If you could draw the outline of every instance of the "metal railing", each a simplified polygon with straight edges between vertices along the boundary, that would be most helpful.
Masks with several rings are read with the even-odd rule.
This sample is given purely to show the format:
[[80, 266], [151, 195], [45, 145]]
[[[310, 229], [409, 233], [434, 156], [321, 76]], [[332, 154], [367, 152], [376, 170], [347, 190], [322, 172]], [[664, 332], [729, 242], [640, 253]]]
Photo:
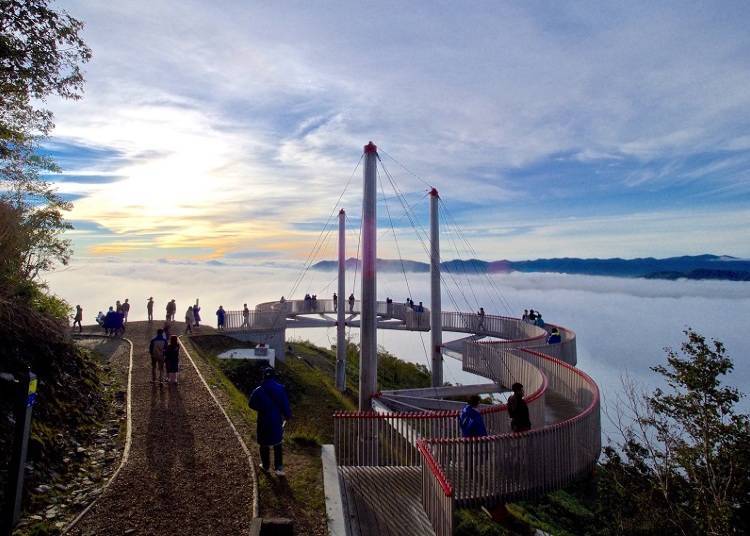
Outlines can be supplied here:
[[[458, 411], [398, 412], [339, 412], [334, 415], [334, 440], [339, 465], [422, 465], [422, 503], [437, 534], [452, 534], [454, 506], [492, 503], [526, 497], [532, 497], [563, 486], [579, 475], [593, 469], [601, 449], [599, 398], [598, 388], [590, 377], [568, 364], [576, 360], [575, 333], [561, 327], [562, 343], [546, 344], [547, 330], [516, 319], [486, 315], [482, 318], [472, 313], [443, 313], [443, 330], [476, 333], [506, 339], [492, 342], [466, 341], [463, 354], [463, 368], [506, 386], [516, 382], [523, 383], [530, 395], [525, 397], [534, 429], [523, 433], [512, 433], [505, 404], [481, 409], [489, 435], [481, 438], [461, 438], [458, 425]], [[573, 416], [553, 424], [545, 425], [545, 410], [548, 393], [554, 393], [557, 400], [564, 400]]]

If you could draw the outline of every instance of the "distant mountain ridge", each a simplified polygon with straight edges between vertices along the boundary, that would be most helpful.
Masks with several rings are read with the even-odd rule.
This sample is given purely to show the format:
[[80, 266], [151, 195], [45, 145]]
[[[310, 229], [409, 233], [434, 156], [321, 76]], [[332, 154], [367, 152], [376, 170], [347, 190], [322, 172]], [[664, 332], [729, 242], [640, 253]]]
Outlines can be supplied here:
[[[504, 273], [514, 271], [530, 273], [535, 272], [544, 272], [625, 277], [645, 277], [653, 279], [721, 279], [739, 281], [750, 281], [750, 260], [727, 256], [706, 254], [694, 256], [685, 256], [657, 259], [652, 257], [631, 259], [613, 258], [603, 259], [557, 258], [515, 261], [504, 260], [486, 261], [476, 259], [462, 260], [458, 259], [442, 262], [441, 269], [455, 273]], [[398, 272], [402, 271], [422, 273], [429, 272], [429, 264], [413, 260], [377, 259], [378, 271], [387, 272]], [[332, 271], [337, 269], [337, 261], [321, 261], [312, 266], [313, 270]], [[350, 257], [346, 262], [347, 269], [354, 269], [359, 261]]]

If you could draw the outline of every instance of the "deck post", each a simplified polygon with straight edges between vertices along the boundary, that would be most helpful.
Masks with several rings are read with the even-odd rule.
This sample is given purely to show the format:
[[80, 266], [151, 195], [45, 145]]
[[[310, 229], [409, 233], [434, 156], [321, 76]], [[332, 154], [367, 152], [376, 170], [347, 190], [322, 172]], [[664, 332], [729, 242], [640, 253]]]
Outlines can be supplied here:
[[346, 388], [346, 368], [347, 346], [345, 336], [345, 305], [347, 302], [347, 298], [345, 294], [345, 212], [342, 208], [339, 213], [339, 231], [338, 254], [338, 290], [336, 306], [337, 308], [337, 340], [336, 363], [336, 386], [339, 391], [343, 392]]
[[371, 398], [377, 391], [377, 312], [376, 265], [377, 213], [376, 209], [377, 193], [376, 187], [377, 179], [377, 146], [370, 141], [364, 148], [365, 163], [363, 172], [363, 176], [362, 245], [362, 268], [360, 326], [360, 340], [361, 348], [359, 378], [359, 411], [371, 411]]
[[430, 242], [431, 246], [430, 257], [430, 267], [431, 287], [430, 318], [432, 366], [432, 387], [439, 387], [443, 385], [442, 327], [441, 310], [440, 258], [439, 231], [439, 195], [437, 189], [433, 188], [430, 192], [430, 225], [431, 233]]

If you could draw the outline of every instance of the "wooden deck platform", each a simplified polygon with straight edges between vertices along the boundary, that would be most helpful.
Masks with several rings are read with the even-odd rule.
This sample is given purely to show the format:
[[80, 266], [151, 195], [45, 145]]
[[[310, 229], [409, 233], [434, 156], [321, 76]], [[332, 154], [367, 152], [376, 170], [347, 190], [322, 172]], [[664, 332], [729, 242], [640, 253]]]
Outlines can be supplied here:
[[417, 467], [359, 467], [339, 467], [340, 484], [347, 535], [352, 536], [434, 536], [434, 532], [421, 503], [421, 469]]

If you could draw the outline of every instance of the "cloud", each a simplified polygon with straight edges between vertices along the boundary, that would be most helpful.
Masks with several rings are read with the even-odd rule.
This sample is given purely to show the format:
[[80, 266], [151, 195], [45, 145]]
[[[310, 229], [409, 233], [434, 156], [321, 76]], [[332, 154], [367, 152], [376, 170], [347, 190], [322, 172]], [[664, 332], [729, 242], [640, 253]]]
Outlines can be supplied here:
[[[747, 5], [729, 2], [708, 13], [696, 4], [539, 6], [535, 4], [413, 5], [385, 2], [377, 17], [368, 17], [352, 4], [305, 5], [224, 3], [221, 10], [206, 2], [129, 2], [94, 4], [70, 0], [62, 6], [86, 22], [86, 38], [96, 54], [88, 68], [85, 100], [54, 104], [64, 168], [127, 177], [114, 183], [78, 184], [72, 194], [85, 195], [76, 208], [75, 218], [103, 221], [117, 234], [144, 234], [167, 224], [178, 224], [150, 245], [157, 248], [216, 241], [213, 256], [263, 246], [298, 257], [318, 233], [308, 228], [327, 216], [355, 167], [363, 144], [371, 139], [455, 204], [458, 217], [512, 214], [520, 220], [597, 217], [603, 209], [615, 214], [666, 213], [699, 204], [716, 217], [749, 201], [747, 128], [750, 124], [749, 66], [750, 40], [741, 21], [747, 20]], [[425, 189], [420, 179], [383, 158], [404, 192]], [[359, 212], [360, 170], [341, 203], [353, 218]], [[635, 255], [654, 242], [646, 235], [627, 244]], [[503, 217], [481, 221], [500, 236]], [[686, 223], [703, 251], [712, 244]], [[558, 234], [558, 242], [576, 246], [577, 236]], [[750, 254], [736, 239], [728, 252]], [[499, 247], [480, 245], [485, 256]], [[539, 255], [550, 245], [537, 240]], [[72, 144], [89, 148], [76, 154]]]

